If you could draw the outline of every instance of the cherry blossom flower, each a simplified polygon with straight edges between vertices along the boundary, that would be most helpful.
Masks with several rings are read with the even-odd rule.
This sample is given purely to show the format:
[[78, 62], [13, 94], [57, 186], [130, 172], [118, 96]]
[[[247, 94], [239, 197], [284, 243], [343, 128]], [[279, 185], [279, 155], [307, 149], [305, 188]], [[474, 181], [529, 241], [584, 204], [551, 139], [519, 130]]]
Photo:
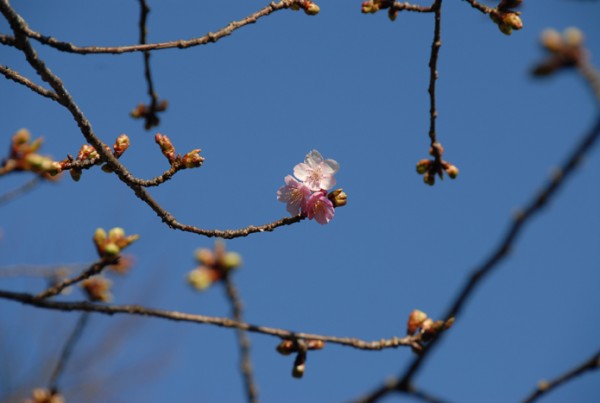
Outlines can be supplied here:
[[313, 193], [306, 202], [306, 214], [309, 219], [315, 219], [318, 223], [322, 224], [326, 224], [333, 218], [334, 214], [334, 207], [331, 201], [327, 197], [325, 191], [319, 191]]
[[305, 185], [309, 187], [311, 191], [328, 190], [332, 188], [335, 185], [336, 181], [333, 175], [339, 170], [339, 165], [335, 160], [329, 159], [325, 160], [317, 150], [312, 150], [305, 158], [304, 163], [297, 164], [294, 168], [294, 176], [299, 180], [305, 183]]
[[280, 188], [277, 192], [277, 196], [278, 200], [287, 204], [287, 209], [290, 214], [295, 215], [306, 211], [306, 205], [308, 198], [312, 192], [307, 186], [290, 175], [288, 175], [284, 178], [286, 185]]

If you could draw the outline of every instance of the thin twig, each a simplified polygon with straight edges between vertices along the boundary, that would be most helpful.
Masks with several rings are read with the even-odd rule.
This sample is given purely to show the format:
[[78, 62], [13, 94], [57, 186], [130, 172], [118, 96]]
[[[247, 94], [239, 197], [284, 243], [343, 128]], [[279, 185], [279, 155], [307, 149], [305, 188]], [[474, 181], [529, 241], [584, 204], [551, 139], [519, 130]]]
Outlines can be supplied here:
[[58, 391], [58, 381], [65, 368], [68, 361], [77, 342], [80, 338], [83, 331], [90, 317], [90, 312], [83, 312], [80, 316], [72, 332], [64, 346], [59, 359], [50, 379], [49, 384], [49, 390], [54, 392]]
[[102, 259], [92, 264], [89, 268], [78, 275], [70, 279], [67, 279], [57, 284], [38, 294], [35, 298], [40, 299], [45, 299], [59, 294], [66, 288], [70, 286], [100, 273], [107, 266], [115, 263], [115, 261], [111, 261], [104, 259]]
[[40, 95], [51, 99], [58, 102], [58, 97], [55, 93], [40, 86], [34, 83], [25, 77], [21, 75], [15, 71], [6, 66], [0, 65], [0, 73], [4, 75], [6, 79], [10, 79], [29, 88]]
[[581, 364], [561, 375], [553, 380], [547, 381], [541, 381], [539, 382], [536, 390], [525, 399], [524, 398], [523, 403], [529, 403], [533, 402], [539, 398], [553, 390], [559, 386], [571, 380], [588, 371], [596, 370], [600, 368], [600, 351], [598, 351], [590, 358]]
[[434, 36], [431, 47], [430, 62], [429, 60], [430, 77], [428, 91], [430, 98], [430, 122], [429, 135], [431, 148], [436, 164], [441, 164], [441, 155], [438, 147], [434, 147], [434, 144], [437, 143], [436, 128], [435, 124], [438, 113], [436, 107], [436, 83], [438, 76], [437, 63], [439, 54], [439, 50], [441, 46], [441, 12], [442, 0], [436, 0], [432, 5], [435, 15], [434, 20], [435, 18]]
[[[44, 44], [65, 52], [80, 54], [120, 54], [134, 52], [141, 52], [175, 48], [182, 49], [216, 42], [221, 39], [232, 34], [236, 30], [250, 24], [257, 22], [260, 18], [265, 17], [276, 11], [289, 8], [294, 5], [300, 5], [304, 4], [306, 0], [283, 0], [278, 2], [272, 2], [267, 6], [260, 10], [240, 20], [229, 23], [228, 25], [215, 32], [210, 32], [203, 36], [187, 40], [178, 40], [166, 42], [111, 47], [97, 46], [82, 47], [68, 42], [60, 41], [52, 37], [43, 35], [27, 27], [24, 31], [25, 35]], [[13, 38], [5, 36], [2, 43], [16, 45], [17, 41]]]
[[[158, 97], [154, 89], [150, 67], [150, 60], [151, 52], [147, 50], [143, 52], [144, 62], [144, 73], [148, 88], [148, 94], [150, 98], [150, 107], [147, 114], [145, 116], [147, 129], [154, 126], [158, 125], [159, 119], [157, 116], [157, 107]], [[145, 0], [140, 0], [140, 21], [139, 25], [140, 33], [140, 44], [143, 45], [147, 43], [147, 19], [150, 9]]]
[[[240, 348], [240, 369], [243, 376], [247, 398], [248, 402], [254, 403], [259, 401], [257, 388], [254, 379], [250, 350], [250, 340], [246, 331], [238, 328], [236, 331]], [[243, 315], [243, 304], [236, 288], [229, 274], [225, 274], [223, 280], [226, 293], [232, 309], [232, 316], [234, 320], [240, 323], [244, 322]]]
[[42, 181], [40, 177], [36, 176], [30, 180], [19, 187], [0, 196], [0, 205], [4, 204], [32, 190], [38, 186]]
[[490, 14], [495, 12], [496, 10], [495, 8], [489, 7], [479, 3], [477, 1], [473, 0], [466, 0], [472, 7], [480, 11], [485, 14]]
[[[28, 62], [36, 71], [54, 90], [58, 96], [58, 102], [67, 108], [74, 118], [87, 142], [93, 146], [110, 168], [119, 178], [123, 182], [132, 189], [136, 196], [147, 204], [169, 227], [210, 237], [220, 237], [226, 239], [244, 237], [256, 232], [269, 232], [281, 226], [293, 224], [303, 220], [303, 216], [288, 217], [266, 224], [258, 226], [251, 225], [240, 229], [230, 230], [209, 230], [190, 225], [180, 223], [170, 213], [160, 206], [140, 184], [136, 182], [136, 178], [124, 167], [106, 146], [95, 134], [90, 123], [68, 92], [59, 78], [50, 71], [43, 61], [39, 59], [26, 34], [28, 27], [25, 21], [10, 6], [6, 0], [0, 0], [0, 10], [9, 23], [15, 35], [17, 47], [23, 51]], [[269, 5], [273, 9], [294, 3], [290, 0], [284, 0], [280, 3]]]
[[0, 290], [0, 298], [16, 301], [29, 305], [48, 309], [64, 311], [94, 312], [108, 315], [123, 314], [160, 318], [170, 320], [205, 324], [228, 328], [234, 328], [284, 339], [307, 339], [320, 340], [333, 344], [337, 344], [363, 350], [379, 350], [402, 347], [414, 347], [419, 348], [419, 336], [395, 337], [373, 341], [365, 341], [355, 338], [330, 336], [297, 332], [240, 322], [227, 318], [215, 317], [149, 308], [137, 305], [112, 305], [91, 303], [86, 301], [78, 302], [61, 302], [48, 299], [40, 299], [31, 294]]
[[391, 2], [393, 3], [390, 7], [394, 9], [394, 10], [403, 11], [407, 11], [427, 13], [435, 11], [434, 10], [434, 6], [423, 6], [411, 4], [407, 2]]

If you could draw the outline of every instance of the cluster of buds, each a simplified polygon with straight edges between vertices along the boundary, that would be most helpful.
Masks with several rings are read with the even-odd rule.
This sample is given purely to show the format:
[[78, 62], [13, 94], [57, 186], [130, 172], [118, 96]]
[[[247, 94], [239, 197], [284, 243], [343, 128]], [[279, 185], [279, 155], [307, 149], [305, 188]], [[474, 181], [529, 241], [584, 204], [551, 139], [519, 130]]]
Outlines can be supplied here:
[[568, 28], [561, 34], [555, 30], [549, 29], [542, 32], [541, 39], [541, 44], [549, 53], [549, 57], [534, 68], [533, 74], [537, 76], [544, 76], [549, 75], [563, 68], [572, 67], [579, 65], [586, 60], [588, 56], [584, 46], [584, 37], [582, 32], [578, 28]]
[[64, 403], [65, 401], [64, 397], [56, 391], [41, 388], [37, 388], [32, 391], [32, 397], [25, 400], [24, 403]]
[[97, 275], [82, 281], [81, 286], [90, 301], [99, 302], [110, 302], [112, 299], [112, 295], [111, 291], [112, 285], [112, 281], [100, 275]]
[[158, 112], [162, 112], [166, 110], [168, 106], [168, 102], [165, 100], [161, 100], [153, 109], [152, 105], [146, 105], [142, 103], [138, 104], [130, 113], [130, 116], [135, 119], [145, 119], [145, 129], [148, 130], [159, 125], [160, 121], [159, 117], [157, 115]]
[[94, 234], [93, 239], [95, 245], [100, 258], [112, 261], [116, 261], [120, 252], [138, 239], [139, 239], [139, 235], [132, 235], [126, 236], [124, 230], [118, 226], [110, 230], [107, 235], [105, 230], [101, 228], [97, 229]]
[[293, 3], [290, 7], [290, 9], [297, 11], [301, 9], [308, 15], [315, 15], [319, 13], [320, 11], [320, 7], [312, 1], [308, 0], [304, 0], [302, 1], [298, 1]]
[[205, 159], [200, 155], [201, 149], [195, 149], [182, 156], [178, 154], [175, 154], [175, 149], [168, 136], [159, 133], [155, 135], [155, 141], [159, 146], [163, 155], [164, 155], [172, 166], [176, 166], [180, 169], [189, 168], [196, 168], [201, 166]]
[[30, 132], [26, 129], [21, 129], [14, 134], [11, 140], [10, 152], [8, 158], [5, 159], [0, 167], [0, 176], [13, 171], [27, 171], [32, 172], [45, 179], [55, 179], [56, 175], [61, 172], [61, 168], [60, 164], [49, 157], [41, 155], [37, 153], [42, 144], [43, 140], [41, 137], [32, 141]]
[[442, 160], [442, 157], [444, 150], [440, 143], [435, 142], [431, 147], [429, 151], [430, 155], [434, 157], [433, 159], [424, 159], [418, 162], [416, 166], [417, 173], [423, 176], [424, 183], [433, 186], [435, 183], [435, 176], [437, 175], [442, 180], [444, 172], [452, 179], [455, 179], [458, 175], [459, 171], [456, 166], [446, 161]]
[[499, 4], [489, 15], [493, 22], [497, 24], [501, 32], [507, 35], [511, 35], [513, 30], [519, 30], [523, 28], [523, 24], [519, 12], [513, 10], [522, 4], [522, 0], [501, 0]]
[[214, 250], [206, 249], [199, 249], [195, 256], [198, 266], [188, 273], [187, 280], [189, 284], [199, 291], [205, 290], [214, 283], [223, 279], [233, 271], [242, 265], [242, 258], [237, 252], [226, 252], [225, 245], [220, 239], [215, 243]]
[[[63, 170], [69, 169], [70, 175], [74, 181], [79, 181], [81, 177], [83, 169], [87, 169], [93, 166], [102, 164], [102, 160], [101, 156], [95, 148], [88, 144], [83, 144], [79, 151], [76, 158], [69, 155], [68, 158], [60, 162], [60, 169]], [[125, 134], [121, 134], [115, 141], [112, 151], [109, 146], [104, 145], [107, 152], [112, 152], [116, 158], [120, 158], [130, 145], [130, 138]], [[103, 165], [102, 170], [109, 173], [112, 172], [108, 165]]]
[[412, 336], [417, 332], [420, 336], [420, 344], [428, 343], [432, 339], [452, 326], [454, 322], [454, 317], [446, 321], [440, 320], [435, 321], [428, 317], [427, 314], [419, 310], [413, 310], [409, 316], [407, 323], [407, 335]]
[[304, 374], [307, 354], [307, 350], [320, 350], [324, 348], [325, 342], [321, 340], [317, 340], [311, 339], [309, 340], [285, 339], [275, 348], [279, 353], [286, 356], [291, 354], [296, 353], [294, 364], [292, 371], [292, 376], [295, 378], [302, 378]]
[[393, 6], [395, 2], [392, 0], [371, 0], [361, 3], [361, 13], [369, 13], [373, 14], [383, 9], [388, 9], [388, 16], [391, 21], [395, 21], [398, 15], [399, 10]]

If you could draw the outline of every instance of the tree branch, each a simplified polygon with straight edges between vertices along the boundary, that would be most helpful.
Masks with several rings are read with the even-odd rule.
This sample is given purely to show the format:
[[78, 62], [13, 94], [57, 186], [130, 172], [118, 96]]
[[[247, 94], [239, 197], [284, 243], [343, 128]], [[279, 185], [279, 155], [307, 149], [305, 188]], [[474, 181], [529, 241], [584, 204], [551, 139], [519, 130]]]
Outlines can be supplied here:
[[0, 65], [0, 73], [4, 75], [8, 79], [12, 80], [29, 88], [40, 95], [51, 99], [58, 102], [58, 97], [55, 93], [40, 86], [34, 83], [25, 77], [21, 75], [7, 66]]
[[70, 279], [67, 279], [51, 287], [35, 296], [35, 298], [40, 300], [52, 297], [59, 294], [66, 288], [70, 286], [100, 273], [107, 266], [115, 263], [115, 261], [111, 261], [104, 259], [102, 259], [92, 264], [89, 268], [78, 275]]
[[[93, 146], [100, 155], [102, 159], [119, 178], [124, 183], [132, 189], [136, 196], [147, 204], [169, 227], [210, 237], [219, 237], [227, 239], [247, 236], [252, 233], [272, 231], [281, 226], [293, 224], [303, 220], [303, 216], [288, 217], [260, 226], [251, 226], [234, 230], [209, 230], [180, 223], [167, 211], [156, 202], [133, 175], [126, 169], [110, 151], [106, 149], [106, 145], [96, 136], [90, 123], [68, 92], [59, 78], [51, 72], [42, 60], [38, 58], [37, 54], [31, 45], [26, 33], [29, 28], [24, 20], [10, 6], [6, 0], [0, 0], [0, 10], [9, 23], [15, 35], [16, 47], [23, 51], [28, 62], [42, 78], [46, 82], [53, 88], [58, 97], [58, 102], [69, 110], [89, 144]], [[288, 5], [294, 2], [290, 0], [284, 0], [268, 7], [284, 7], [280, 4]]]
[[540, 381], [536, 390], [523, 401], [525, 403], [531, 403], [561, 385], [571, 380], [588, 371], [597, 370], [600, 366], [600, 351], [598, 351], [590, 358], [575, 368], [568, 371], [562, 375], [550, 381]]
[[48, 299], [41, 299], [31, 294], [0, 290], [0, 298], [19, 302], [41, 308], [63, 311], [93, 312], [107, 315], [124, 314], [160, 318], [175, 321], [188, 322], [212, 325], [220, 327], [240, 329], [245, 331], [267, 335], [284, 339], [297, 339], [318, 340], [350, 347], [361, 350], [379, 350], [402, 347], [418, 347], [419, 336], [406, 336], [401, 338], [395, 337], [373, 341], [365, 341], [355, 338], [330, 336], [297, 332], [240, 322], [227, 318], [215, 317], [149, 308], [137, 305], [112, 305], [92, 303], [86, 301], [76, 302], [61, 302]]
[[[457, 316], [462, 310], [466, 302], [483, 279], [507, 257], [509, 251], [513, 248], [517, 238], [527, 223], [546, 206], [548, 202], [573, 173], [584, 156], [591, 151], [600, 136], [600, 115], [594, 126], [583, 138], [567, 159], [562, 168], [556, 171], [551, 179], [547, 184], [526, 206], [523, 210], [516, 214], [510, 227], [498, 246], [482, 264], [474, 270], [466, 283], [450, 306], [445, 316], [446, 320]], [[393, 391], [401, 392], [410, 387], [413, 378], [433, 349], [443, 337], [445, 333], [441, 333], [430, 342], [412, 362], [401, 377], [393, 379], [382, 386], [376, 389], [362, 400], [373, 402]]]
[[[210, 32], [203, 36], [187, 40], [179, 40], [149, 44], [130, 45], [110, 47], [96, 46], [82, 47], [68, 42], [60, 41], [52, 37], [44, 35], [27, 27], [24, 31], [25, 35], [41, 43], [65, 52], [80, 54], [119, 54], [135, 52], [144, 52], [158, 50], [175, 48], [182, 49], [216, 42], [221, 39], [232, 34], [236, 30], [250, 24], [256, 23], [260, 18], [265, 17], [276, 11], [289, 8], [294, 5], [301, 5], [305, 3], [305, 0], [282, 0], [278, 2], [272, 2], [267, 6], [256, 12], [240, 20], [229, 23], [228, 25], [215, 32]], [[7, 44], [15, 46], [17, 41], [13, 38], [5, 36], [3, 40], [0, 36], [1, 42]]]
[[[240, 369], [243, 376], [246, 391], [247, 401], [251, 403], [259, 402], [258, 391], [254, 380], [252, 364], [250, 352], [250, 340], [245, 330], [237, 328], [236, 331], [241, 354], [240, 365]], [[223, 279], [225, 290], [232, 309], [232, 316], [235, 321], [241, 323], [243, 322], [243, 304], [229, 273], [226, 273]]]

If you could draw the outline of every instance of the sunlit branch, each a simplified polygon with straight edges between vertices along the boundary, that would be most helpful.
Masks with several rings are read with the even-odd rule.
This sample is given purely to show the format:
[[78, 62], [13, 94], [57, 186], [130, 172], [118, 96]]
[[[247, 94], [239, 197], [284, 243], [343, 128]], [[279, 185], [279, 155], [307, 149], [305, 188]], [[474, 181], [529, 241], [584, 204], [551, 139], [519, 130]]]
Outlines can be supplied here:
[[[228, 25], [215, 32], [210, 32], [203, 36], [187, 40], [179, 40], [157, 43], [109, 47], [99, 46], [90, 46], [86, 47], [78, 46], [72, 43], [61, 41], [49, 36], [47, 36], [35, 31], [27, 26], [24, 31], [25, 35], [44, 44], [65, 52], [80, 54], [118, 54], [134, 52], [143, 52], [156, 50], [176, 48], [181, 49], [214, 43], [223, 38], [230, 35], [236, 30], [250, 24], [257, 22], [260, 18], [265, 17], [276, 11], [289, 8], [293, 5], [301, 5], [305, 3], [305, 0], [283, 0], [278, 2], [272, 2], [267, 6], [256, 12], [240, 20], [229, 23]], [[5, 37], [3, 43], [15, 45], [16, 39], [9, 37]]]
[[548, 381], [540, 381], [535, 391], [525, 399], [524, 398], [523, 403], [530, 403], [547, 394], [556, 388], [571, 380], [572, 380], [586, 372], [600, 369], [600, 351], [598, 351], [590, 358], [581, 364], [552, 380]]
[[[246, 236], [253, 233], [271, 231], [281, 226], [293, 224], [303, 220], [303, 216], [288, 217], [266, 224], [258, 226], [248, 226], [240, 229], [230, 230], [209, 230], [190, 225], [179, 223], [172, 215], [159, 205], [133, 176], [106, 147], [104, 143], [96, 136], [88, 120], [65, 88], [61, 80], [49, 70], [43, 61], [39, 59], [26, 34], [28, 28], [26, 22], [11, 8], [6, 0], [0, 0], [0, 10], [8, 21], [15, 35], [17, 47], [23, 51], [28, 62], [36, 71], [54, 90], [58, 96], [58, 102], [69, 110], [89, 144], [93, 146], [110, 168], [119, 178], [123, 182], [133, 190], [136, 196], [147, 204], [169, 227], [180, 230], [210, 237], [219, 237], [228, 239]], [[292, 4], [284, 0], [285, 4]]]
[[[236, 331], [241, 354], [240, 365], [240, 369], [243, 376], [246, 391], [247, 401], [253, 403], [258, 401], [258, 391], [254, 379], [250, 350], [250, 340], [245, 330], [237, 328]], [[223, 280], [226, 293], [232, 309], [232, 316], [235, 321], [239, 323], [243, 323], [243, 304], [236, 288], [229, 274], [225, 274]]]
[[15, 71], [6, 66], [0, 65], [0, 73], [4, 75], [6, 79], [10, 79], [29, 88], [40, 95], [51, 99], [58, 102], [58, 97], [55, 93], [40, 86], [34, 83], [25, 77], [21, 75]]
[[120, 314], [160, 318], [168, 320], [213, 325], [219, 327], [241, 329], [249, 332], [258, 333], [284, 339], [296, 339], [319, 340], [329, 343], [352, 347], [357, 349], [374, 351], [392, 348], [405, 347], [412, 347], [419, 348], [419, 336], [394, 337], [375, 341], [365, 341], [355, 338], [330, 336], [297, 332], [240, 322], [227, 318], [215, 317], [149, 308], [137, 305], [111, 305], [86, 302], [61, 302], [49, 299], [40, 299], [31, 294], [0, 290], [0, 298], [19, 302], [36, 307], [62, 311], [69, 311], [92, 312], [109, 315]]

